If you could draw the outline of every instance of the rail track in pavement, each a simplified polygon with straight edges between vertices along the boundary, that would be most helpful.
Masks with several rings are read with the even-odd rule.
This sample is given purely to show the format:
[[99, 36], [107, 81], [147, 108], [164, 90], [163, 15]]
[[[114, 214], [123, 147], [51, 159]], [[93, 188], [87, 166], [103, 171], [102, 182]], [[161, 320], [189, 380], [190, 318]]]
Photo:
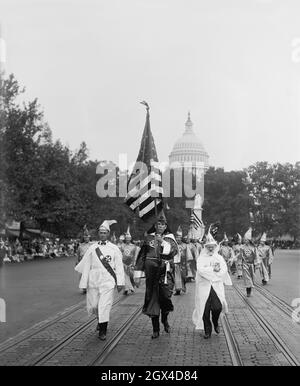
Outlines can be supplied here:
[[[252, 314], [260, 325], [264, 330], [280, 352], [282, 353], [288, 362], [292, 366], [299, 366], [299, 361], [293, 353], [288, 346], [282, 339], [279, 334], [271, 324], [257, 308], [253, 306], [249, 300], [242, 291], [235, 283], [233, 286], [239, 296], [247, 306], [250, 310]], [[276, 304], [274, 298], [273, 301], [268, 293], [267, 296], [265, 291], [256, 286], [256, 289], [264, 296], [280, 309], [283, 312], [283, 306], [279, 306], [279, 302], [276, 298]], [[285, 308], [284, 312], [287, 314], [287, 310]], [[288, 315], [291, 316], [291, 314]]]
[[[91, 366], [97, 366], [103, 363], [125, 334], [131, 326], [140, 315], [142, 311], [142, 306], [138, 306], [134, 312], [130, 314], [126, 321], [122, 324], [116, 332], [105, 344], [89, 363], [84, 365]], [[38, 357], [33, 360], [31, 360], [25, 365], [30, 366], [40, 366], [44, 365], [47, 361], [53, 357], [66, 347], [73, 339], [77, 338], [88, 329], [95, 322], [96, 318], [85, 323], [81, 326], [72, 332], [54, 346], [44, 352]], [[112, 305], [115, 306], [122, 300], [120, 299]]]
[[272, 303], [277, 307], [283, 311], [287, 316], [291, 317], [292, 313], [294, 309], [287, 303], [274, 294], [272, 293], [263, 286], [258, 284], [255, 284], [255, 289], [259, 292], [264, 296]]
[[40, 322], [35, 325], [36, 326], [42, 325], [39, 327], [37, 329], [28, 333], [24, 332], [19, 333], [18, 335], [5, 341], [0, 344], [0, 354], [1, 354], [9, 349], [14, 347], [27, 340], [36, 336], [50, 327], [54, 325], [58, 322], [62, 321], [83, 308], [86, 302], [85, 300], [80, 302], [76, 305], [72, 306], [65, 312], [59, 313], [61, 314], [46, 322]]
[[228, 349], [232, 362], [233, 366], [244, 366], [242, 359], [240, 354], [238, 345], [236, 341], [226, 314], [224, 314], [220, 318]]

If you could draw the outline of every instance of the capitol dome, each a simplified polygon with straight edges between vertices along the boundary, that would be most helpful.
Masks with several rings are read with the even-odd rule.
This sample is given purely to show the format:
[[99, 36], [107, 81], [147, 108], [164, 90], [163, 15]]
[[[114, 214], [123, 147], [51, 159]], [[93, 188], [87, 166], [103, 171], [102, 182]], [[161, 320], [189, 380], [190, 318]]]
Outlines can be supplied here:
[[173, 149], [169, 156], [169, 163], [170, 165], [175, 162], [182, 164], [185, 162], [188, 162], [194, 164], [197, 162], [202, 163], [205, 170], [209, 169], [208, 168], [208, 163], [209, 157], [202, 144], [197, 136], [193, 130], [193, 124], [190, 118], [190, 113], [188, 113], [188, 118], [185, 125], [185, 131], [180, 139], [178, 139], [174, 145]]

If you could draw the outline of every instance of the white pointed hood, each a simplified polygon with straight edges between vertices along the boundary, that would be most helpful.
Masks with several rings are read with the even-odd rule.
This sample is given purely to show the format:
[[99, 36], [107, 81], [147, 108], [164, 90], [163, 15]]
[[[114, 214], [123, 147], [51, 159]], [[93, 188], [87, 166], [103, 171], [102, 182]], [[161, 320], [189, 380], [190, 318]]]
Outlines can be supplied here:
[[210, 232], [210, 228], [211, 228], [210, 226], [208, 232], [206, 236], [205, 246], [209, 245], [213, 245], [217, 246], [218, 244], [217, 242], [213, 237]]
[[130, 225], [129, 224], [125, 235], [126, 236], [130, 236], [131, 237], [130, 229]]
[[250, 227], [245, 234], [244, 237], [245, 240], [251, 240], [252, 238], [252, 228]]
[[99, 227], [99, 231], [102, 228], [108, 231], [109, 233], [110, 231], [110, 226], [118, 222], [115, 220], [104, 220], [102, 224]]
[[179, 226], [177, 230], [176, 235], [182, 237], [183, 235], [182, 229], [180, 225]]
[[224, 242], [228, 242], [229, 241], [227, 237], [226, 233], [224, 233], [224, 237], [223, 240]]
[[261, 242], [266, 242], [267, 236], [265, 232], [264, 232], [261, 238], [260, 239]]

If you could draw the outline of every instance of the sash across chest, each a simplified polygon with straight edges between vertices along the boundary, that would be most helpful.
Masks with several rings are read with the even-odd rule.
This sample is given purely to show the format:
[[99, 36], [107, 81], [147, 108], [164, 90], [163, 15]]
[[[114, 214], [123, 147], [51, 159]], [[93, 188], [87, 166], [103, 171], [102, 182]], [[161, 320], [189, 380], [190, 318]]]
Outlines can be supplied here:
[[117, 278], [115, 273], [113, 269], [109, 263], [106, 260], [101, 251], [99, 247], [98, 246], [95, 250], [100, 262], [102, 263], [105, 268], [111, 275], [114, 279], [116, 284], [117, 284]]

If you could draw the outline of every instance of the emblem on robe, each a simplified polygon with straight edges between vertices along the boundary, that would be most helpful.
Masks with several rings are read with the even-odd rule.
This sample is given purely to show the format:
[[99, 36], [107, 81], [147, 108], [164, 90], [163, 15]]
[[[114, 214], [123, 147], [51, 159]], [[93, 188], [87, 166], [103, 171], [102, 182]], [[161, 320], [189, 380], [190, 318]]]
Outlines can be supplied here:
[[109, 255], [106, 255], [105, 257], [104, 255], [104, 259], [109, 263], [112, 259], [113, 258]]
[[155, 248], [155, 242], [156, 241], [152, 240], [149, 242], [149, 246], [153, 248]]

